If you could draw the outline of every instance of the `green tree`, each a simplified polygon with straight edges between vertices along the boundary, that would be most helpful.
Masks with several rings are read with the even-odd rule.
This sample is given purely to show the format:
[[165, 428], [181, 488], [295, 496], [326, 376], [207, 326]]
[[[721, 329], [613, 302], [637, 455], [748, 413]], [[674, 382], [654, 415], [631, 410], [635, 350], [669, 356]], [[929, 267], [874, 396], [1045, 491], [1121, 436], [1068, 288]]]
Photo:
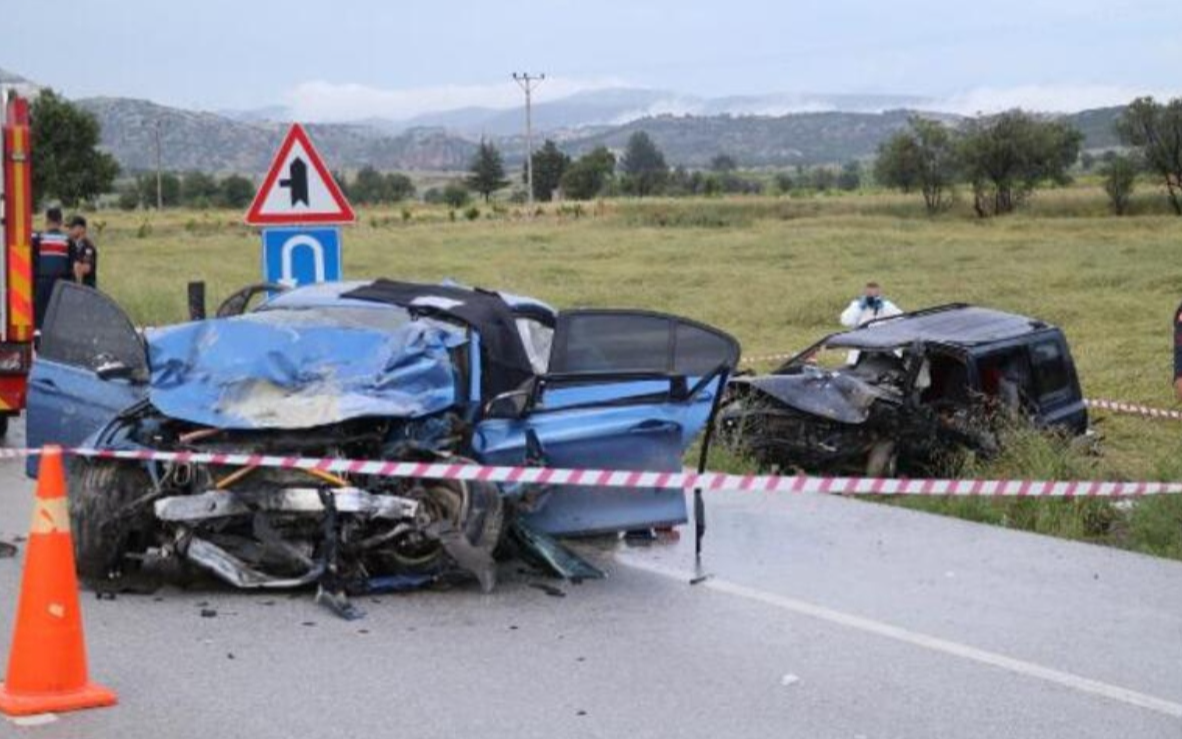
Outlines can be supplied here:
[[234, 209], [246, 209], [253, 200], [255, 189], [253, 182], [245, 176], [234, 174], [226, 177], [219, 183], [219, 204], [223, 207]]
[[202, 208], [208, 208], [219, 198], [219, 188], [216, 179], [211, 175], [198, 171], [188, 171], [181, 178], [181, 200], [187, 207]]
[[945, 208], [951, 203], [952, 189], [958, 174], [958, 148], [953, 132], [941, 123], [916, 117], [910, 118], [910, 129], [896, 134], [879, 146], [874, 168], [874, 177], [879, 184], [908, 193], [919, 190], [922, 194], [928, 213], [933, 214]]
[[836, 182], [836, 175], [833, 170], [825, 166], [813, 168], [810, 174], [811, 183], [813, 188], [819, 192], [825, 192], [835, 186]]
[[118, 193], [118, 206], [121, 210], [128, 211], [133, 211], [141, 205], [138, 183], [134, 181], [129, 181], [120, 186]]
[[386, 174], [385, 179], [385, 192], [390, 202], [400, 202], [414, 197], [416, 193], [416, 188], [412, 180], [407, 175], [395, 172]]
[[1159, 104], [1151, 97], [1143, 97], [1135, 100], [1127, 106], [1116, 125], [1117, 132], [1123, 143], [1138, 148], [1145, 169], [1159, 177], [1165, 185], [1170, 203], [1176, 213], [1182, 216], [1182, 98], [1175, 98], [1164, 104]]
[[787, 172], [780, 172], [775, 175], [774, 179], [777, 191], [781, 194], [787, 194], [791, 192], [795, 185], [793, 177]]
[[441, 194], [442, 200], [450, 207], [456, 209], [460, 208], [468, 203], [470, 196], [469, 190], [463, 182], [458, 181], [454, 181], [447, 184], [444, 188]]
[[[162, 172], [160, 179], [160, 190], [164, 207], [173, 207], [181, 203], [181, 180], [176, 174], [169, 172]], [[137, 179], [140, 201], [145, 207], [155, 208], [157, 204], [157, 179], [155, 173], [146, 173], [140, 175]]]
[[846, 163], [837, 177], [836, 183], [838, 188], [847, 192], [856, 190], [861, 186], [862, 174], [861, 164], [855, 160]]
[[1135, 186], [1135, 182], [1138, 169], [1137, 162], [1129, 156], [1118, 156], [1103, 166], [1101, 172], [1104, 178], [1104, 188], [1113, 210], [1116, 215], [1123, 215], [1127, 213]]
[[94, 115], [74, 105], [47, 88], [33, 101], [30, 109], [31, 125], [33, 198], [35, 202], [54, 197], [68, 207], [76, 206], [79, 202], [92, 200], [99, 195], [111, 191], [120, 168], [112, 155], [99, 150], [101, 128]]
[[734, 157], [724, 153], [719, 153], [712, 158], [709, 164], [709, 168], [712, 172], [721, 173], [729, 173], [734, 171], [739, 167]]
[[467, 184], [470, 189], [480, 194], [488, 203], [492, 193], [504, 187], [509, 184], [505, 177], [505, 172], [502, 157], [495, 145], [486, 140], [482, 140], [469, 168], [470, 173], [467, 179]]
[[636, 131], [629, 138], [620, 164], [625, 175], [627, 188], [633, 193], [641, 197], [659, 192], [664, 185], [669, 175], [669, 169], [663, 154], [648, 134], [643, 131]]
[[980, 217], [1009, 213], [1024, 203], [1035, 187], [1047, 181], [1063, 184], [1069, 182], [1068, 168], [1077, 160], [1084, 135], [1064, 122], [1039, 119], [1019, 110], [970, 121], [960, 142], [959, 150], [964, 174], [973, 189], [975, 210]]
[[367, 165], [358, 171], [356, 176], [349, 186], [350, 196], [353, 200], [361, 204], [371, 205], [380, 203], [386, 200], [386, 181], [383, 175], [373, 166]]
[[564, 197], [577, 200], [589, 200], [601, 194], [613, 175], [616, 167], [616, 158], [605, 146], [599, 146], [575, 161], [568, 167], [561, 180]]
[[[541, 201], [551, 201], [554, 191], [561, 186], [563, 176], [571, 163], [570, 157], [558, 149], [554, 141], [547, 139], [542, 146], [533, 156], [533, 180], [534, 198]], [[527, 172], [523, 166], [523, 182], [528, 182]]]

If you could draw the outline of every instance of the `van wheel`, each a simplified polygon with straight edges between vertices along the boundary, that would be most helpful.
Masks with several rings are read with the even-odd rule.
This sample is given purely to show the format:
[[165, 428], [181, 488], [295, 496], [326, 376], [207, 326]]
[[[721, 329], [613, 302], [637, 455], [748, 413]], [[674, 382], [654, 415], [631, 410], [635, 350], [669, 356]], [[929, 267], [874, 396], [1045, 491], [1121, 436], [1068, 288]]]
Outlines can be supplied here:
[[866, 470], [866, 476], [876, 478], [885, 478], [894, 477], [897, 472], [897, 449], [894, 441], [884, 440], [875, 443], [867, 455]]
[[69, 508], [77, 571], [81, 580], [90, 585], [98, 585], [121, 576], [126, 571], [138, 568], [139, 563], [124, 556], [127, 552], [142, 552], [152, 543], [155, 521], [150, 504], [146, 497], [153, 489], [152, 481], [146, 470], [131, 464], [102, 460], [75, 459], [70, 462], [68, 474]]

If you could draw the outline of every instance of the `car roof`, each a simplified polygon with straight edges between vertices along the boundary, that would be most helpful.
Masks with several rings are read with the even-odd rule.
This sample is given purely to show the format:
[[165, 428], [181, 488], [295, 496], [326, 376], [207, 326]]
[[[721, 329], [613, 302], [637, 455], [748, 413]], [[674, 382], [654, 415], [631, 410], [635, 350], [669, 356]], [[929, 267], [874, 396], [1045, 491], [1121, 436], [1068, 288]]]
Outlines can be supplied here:
[[[374, 284], [374, 280], [353, 280], [346, 281], [317, 283], [292, 289], [277, 295], [264, 304], [269, 308], [301, 308], [331, 305], [347, 305], [374, 308], [396, 308], [394, 306], [346, 297], [342, 297], [347, 293]], [[496, 293], [515, 311], [525, 314], [538, 313], [549, 316], [551, 323], [557, 312], [551, 305], [534, 298], [503, 292]], [[470, 290], [467, 286], [449, 279], [442, 282], [441, 286], [459, 287]]]
[[374, 307], [374, 304], [340, 297], [344, 293], [372, 284], [372, 280], [356, 280], [352, 281], [324, 282], [294, 288], [276, 295], [264, 304], [268, 308], [290, 307], [297, 308], [331, 305], [353, 305]]
[[928, 309], [871, 323], [850, 331], [833, 335], [824, 342], [826, 346], [860, 349], [891, 349], [918, 342], [946, 344], [954, 346], [969, 347], [1009, 340], [1050, 328], [1048, 324], [1036, 319], [993, 309], [963, 304], [953, 304]]

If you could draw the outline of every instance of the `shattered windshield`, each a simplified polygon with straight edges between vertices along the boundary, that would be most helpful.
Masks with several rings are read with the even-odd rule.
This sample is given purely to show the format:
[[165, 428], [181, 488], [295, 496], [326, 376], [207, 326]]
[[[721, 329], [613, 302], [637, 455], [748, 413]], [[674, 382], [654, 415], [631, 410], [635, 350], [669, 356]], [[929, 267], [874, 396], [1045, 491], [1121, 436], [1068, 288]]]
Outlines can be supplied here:
[[823, 344], [797, 356], [789, 364], [793, 367], [810, 367], [827, 370], [848, 369], [866, 364], [872, 364], [876, 366], [902, 364], [903, 350], [894, 348], [888, 349], [858, 350], [847, 347]]

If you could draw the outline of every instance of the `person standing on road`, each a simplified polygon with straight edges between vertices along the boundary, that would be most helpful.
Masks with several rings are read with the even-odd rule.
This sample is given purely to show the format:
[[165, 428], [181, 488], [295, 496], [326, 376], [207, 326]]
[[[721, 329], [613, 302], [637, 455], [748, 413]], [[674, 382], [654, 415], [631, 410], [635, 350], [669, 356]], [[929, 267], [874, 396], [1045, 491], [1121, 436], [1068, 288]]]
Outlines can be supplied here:
[[901, 315], [903, 311], [891, 301], [883, 296], [879, 283], [873, 281], [866, 283], [862, 297], [855, 298], [841, 314], [839, 319], [841, 324], [848, 328], [855, 328], [874, 320]]
[[75, 215], [70, 222], [70, 261], [73, 279], [79, 283], [92, 288], [96, 288], [97, 266], [97, 248], [88, 235], [86, 219], [80, 215]]
[[71, 251], [70, 240], [62, 228], [63, 220], [60, 208], [52, 207], [45, 212], [45, 230], [34, 234], [32, 240], [32, 258], [34, 278], [34, 321], [36, 330], [40, 330], [44, 319], [55, 284], [60, 279], [73, 279], [70, 255]]

